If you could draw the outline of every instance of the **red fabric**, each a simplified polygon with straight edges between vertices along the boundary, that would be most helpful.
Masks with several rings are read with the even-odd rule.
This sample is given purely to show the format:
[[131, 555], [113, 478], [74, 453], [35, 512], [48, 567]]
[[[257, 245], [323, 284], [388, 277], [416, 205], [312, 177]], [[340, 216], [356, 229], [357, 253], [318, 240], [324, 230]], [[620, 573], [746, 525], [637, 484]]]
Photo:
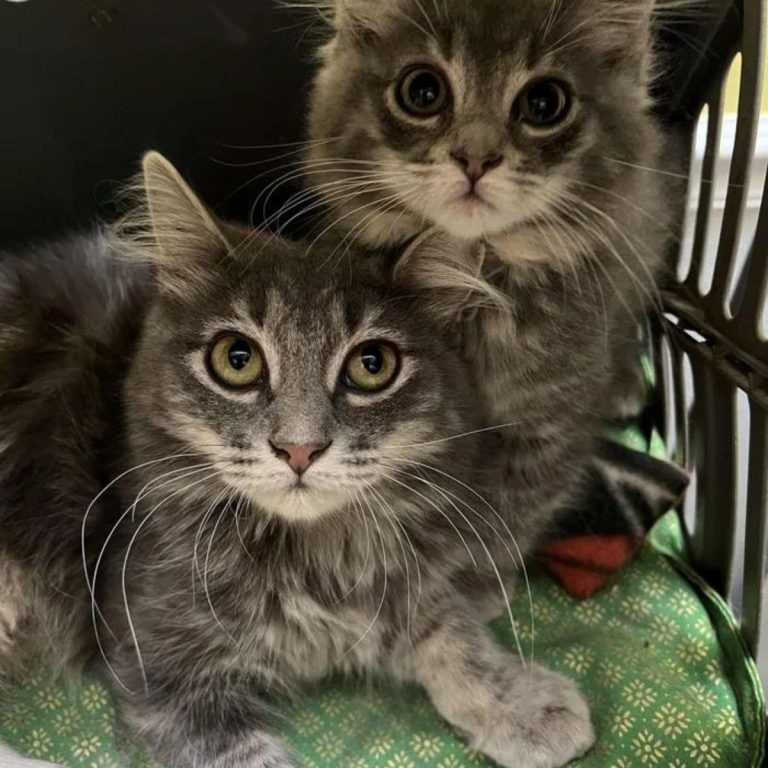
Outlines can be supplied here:
[[575, 597], [586, 598], [594, 594], [607, 585], [615, 574], [630, 561], [641, 544], [641, 540], [625, 535], [602, 536], [598, 535], [589, 535], [553, 542], [543, 551], [540, 557], [548, 571], [561, 583], [568, 593]]

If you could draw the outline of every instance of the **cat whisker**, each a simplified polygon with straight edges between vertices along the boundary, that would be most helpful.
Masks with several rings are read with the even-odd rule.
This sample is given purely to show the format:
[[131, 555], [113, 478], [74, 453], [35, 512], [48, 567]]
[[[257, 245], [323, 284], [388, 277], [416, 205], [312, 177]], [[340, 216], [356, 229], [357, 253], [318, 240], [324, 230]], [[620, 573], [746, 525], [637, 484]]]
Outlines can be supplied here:
[[183, 488], [178, 489], [167, 496], [147, 513], [139, 523], [126, 549], [121, 570], [121, 587], [126, 618], [130, 635], [135, 649], [137, 660], [144, 684], [145, 693], [149, 692], [148, 682], [142, 654], [130, 608], [127, 587], [127, 569], [133, 547], [142, 530], [149, 520], [169, 501], [179, 495], [210, 480], [219, 473], [215, 472], [195, 481]]
[[[644, 306], [647, 299], [656, 307], [659, 303], [659, 298], [653, 295], [647, 286], [643, 285], [637, 276], [629, 267], [619, 253], [616, 246], [605, 233], [580, 210], [579, 206], [585, 203], [581, 199], [562, 190], [559, 198], [553, 195], [549, 198], [551, 205], [558, 215], [564, 219], [572, 222], [586, 233], [594, 237], [629, 275], [632, 286]], [[620, 301], [630, 316], [636, 315], [637, 311], [632, 309], [605, 267], [599, 259], [590, 259], [601, 270], [605, 278], [611, 285]], [[609, 216], [590, 204], [589, 209], [603, 220], [610, 220], [614, 228], [619, 229]], [[564, 208], [563, 196], [572, 204], [573, 208]], [[588, 262], [593, 250], [590, 246], [585, 252]], [[646, 271], [648, 270], [636, 250], [635, 254]], [[627, 244], [632, 248], [631, 244], [627, 238]]]
[[[309, 161], [305, 159], [300, 159], [268, 169], [251, 177], [237, 187], [227, 197], [232, 198], [247, 187], [259, 180], [286, 169], [292, 169], [288, 174], [292, 174], [299, 168], [299, 172], [293, 178], [300, 178], [307, 175], [320, 173], [330, 166], [335, 167], [327, 172], [352, 173], [362, 172], [367, 167], [389, 167], [389, 164], [378, 161], [373, 161], [339, 158], [329, 158]], [[266, 190], [262, 190], [257, 198], [261, 199]], [[281, 176], [269, 184], [273, 184], [280, 180]], [[251, 218], [255, 212], [255, 208], [252, 206]]]
[[251, 562], [255, 564], [256, 560], [250, 552], [245, 542], [240, 529], [240, 515], [246, 499], [242, 496], [238, 500], [236, 507], [233, 511], [235, 528], [237, 537], [244, 552]]
[[[398, 193], [359, 206], [337, 218], [330, 223], [311, 241], [306, 249], [308, 254], [313, 249], [326, 233], [337, 227], [343, 221], [371, 207], [388, 203], [394, 200], [399, 200], [400, 196]], [[335, 250], [331, 256], [325, 259], [322, 266], [328, 263], [328, 260], [335, 254]]]
[[431, 0], [435, 13], [436, 18], [440, 21], [442, 21], [442, 15], [441, 10], [438, 4], [438, 0]]
[[192, 453], [178, 453], [142, 463], [128, 469], [117, 476], [108, 483], [100, 490], [89, 504], [85, 511], [81, 525], [81, 548], [82, 562], [85, 579], [88, 590], [93, 599], [93, 591], [88, 570], [86, 539], [86, 529], [89, 516], [94, 507], [103, 496], [117, 483], [133, 472], [152, 466], [176, 459], [197, 457], [200, 454]]
[[218, 495], [213, 498], [203, 514], [198, 525], [195, 535], [193, 547], [191, 575], [192, 583], [193, 605], [194, 601], [196, 577], [202, 580], [203, 576], [203, 572], [200, 567], [198, 552], [205, 530], [205, 526], [212, 515], [218, 502], [226, 491], [221, 491]]
[[[431, 33], [422, 25], [411, 16], [405, 13], [404, 11], [392, 9], [394, 11], [394, 15], [398, 16], [421, 32], [426, 38], [434, 42], [435, 45], [439, 47], [439, 42], [436, 35]], [[418, 7], [423, 11], [419, 0], [414, 0]], [[434, 30], [431, 20], [428, 21]]]
[[[630, 317], [635, 314], [635, 310], [631, 307], [626, 298], [612, 277], [607, 268], [600, 259], [591, 259], [587, 258], [586, 263], [590, 262], [600, 271], [611, 286], [615, 294]], [[588, 231], [592, 231], [592, 233], [603, 245], [609, 252], [614, 247], [600, 231], [590, 227], [586, 220], [582, 220], [581, 225]], [[572, 212], [559, 211], [562, 216], [568, 217]]]
[[544, 21], [543, 28], [541, 31], [541, 37], [545, 38], [550, 34], [554, 24], [557, 20], [558, 16], [562, 9], [562, 0], [551, 0], [550, 7]]
[[[320, 138], [294, 142], [284, 142], [272, 144], [254, 145], [241, 145], [221, 143], [217, 145], [227, 150], [228, 149], [239, 151], [261, 151], [284, 150], [294, 150], [297, 152], [303, 152], [307, 149], [326, 145], [340, 141], [343, 137], [341, 134], [333, 137]], [[212, 157], [211, 161], [224, 165], [229, 164]], [[276, 159], [274, 155], [269, 159]]]
[[[386, 508], [379, 497], [372, 493], [373, 499], [378, 502], [380, 512], [384, 518], [389, 524], [397, 541], [402, 554], [405, 571], [406, 581], [406, 635], [410, 644], [412, 645], [412, 638], [411, 627], [413, 616], [412, 612], [411, 599], [410, 565], [401, 533], [395, 523], [392, 514], [392, 510]], [[365, 491], [362, 489], [361, 494], [368, 504], [370, 510], [370, 502]]]
[[[537, 230], [553, 254], [560, 253], [568, 253], [567, 245], [561, 237], [559, 228], [549, 226], [549, 231], [558, 241], [562, 249], [560, 251], [554, 247], [549, 237], [547, 228], [541, 220], [537, 218], [533, 222]], [[576, 284], [579, 295], [583, 294], [577, 269], [572, 259], [568, 259], [568, 264], [570, 268]]]
[[[100, 610], [96, 601], [96, 586], [101, 563], [112, 538], [124, 521], [129, 516], [142, 497], [147, 493], [150, 485], [169, 476], [181, 473], [180, 477], [173, 478], [175, 480], [184, 479], [187, 475], [209, 470], [212, 465], [200, 465], [196, 467], [187, 467], [180, 469], [172, 470], [149, 482], [141, 489], [132, 503], [123, 512], [111, 529], [105, 540], [95, 563], [92, 579], [90, 583], [91, 609], [91, 619], [95, 638], [98, 649], [109, 671], [120, 686], [130, 693], [133, 693], [122, 681], [110, 663], [102, 644], [97, 617], [101, 619], [108, 630], [114, 637], [114, 633]], [[154, 488], [155, 491], [174, 480], [171, 480]]]
[[[335, 180], [342, 186], [349, 185], [350, 190], [357, 182], [370, 181], [380, 181], [383, 185], [388, 179], [391, 183], [399, 178], [407, 178], [408, 174], [402, 172], [373, 170], [369, 169], [351, 170], [335, 166], [317, 171], [312, 171], [313, 175], [335, 175], [344, 174], [343, 178]], [[262, 206], [262, 217], [266, 216], [270, 200], [280, 187], [307, 174], [303, 171], [286, 174], [276, 181], [266, 187], [253, 203], [251, 210], [251, 219], [260, 198], [265, 194]], [[323, 185], [313, 184], [310, 188], [299, 193], [299, 195], [320, 196]], [[280, 210], [276, 213], [279, 217]], [[282, 210], [286, 206], [280, 206]]]
[[[383, 186], [397, 182], [398, 178], [404, 178], [408, 175], [401, 172], [346, 169], [335, 166], [317, 171], [311, 171], [313, 175], [326, 175], [337, 176], [342, 173], [344, 178], [336, 179], [343, 193], [345, 188], [354, 189], [356, 184], [364, 182], [377, 182]], [[278, 220], [285, 213], [286, 205], [282, 205], [278, 211], [271, 217], [267, 218], [267, 212], [270, 201], [279, 188], [307, 175], [306, 171], [303, 170], [284, 175], [270, 184], [257, 196], [252, 205], [250, 217], [252, 222], [260, 199], [264, 197], [262, 205], [262, 218], [265, 223], [261, 226], [266, 226], [273, 220]], [[300, 198], [304, 197], [311, 198], [317, 196], [320, 204], [328, 203], [327, 197], [322, 192], [323, 185], [314, 184], [309, 189], [296, 193]]]
[[[369, 486], [369, 491], [374, 494], [385, 507], [389, 511], [390, 519], [394, 524], [398, 526], [404, 538], [410, 549], [416, 570], [417, 588], [415, 603], [413, 609], [413, 615], [415, 616], [422, 596], [423, 584], [418, 555], [412, 541], [405, 528], [392, 507], [390, 503], [380, 491], [372, 486]], [[409, 637], [410, 635], [410, 617], [409, 619]], [[407, 564], [407, 558], [404, 553], [404, 555]]]
[[346, 243], [348, 245], [337, 261], [337, 265], [349, 252], [365, 229], [402, 204], [402, 193], [396, 193], [389, 198], [385, 198], [377, 202], [377, 204], [386, 203], [383, 207], [376, 209], [369, 214], [365, 216], [353, 227], [350, 230], [332, 252], [326, 261], [331, 259]]
[[[534, 635], [534, 617], [533, 594], [530, 583], [530, 579], [522, 552], [514, 535], [505, 519], [486, 498], [470, 485], [449, 473], [424, 462], [388, 456], [390, 460], [416, 466], [444, 477], [453, 482], [471, 494], [481, 502], [499, 522], [511, 542], [517, 554], [517, 560], [508, 548], [503, 538], [499, 537], [507, 550], [513, 564], [521, 570], [526, 590], [530, 610], [532, 641], [531, 646], [531, 663], [533, 663], [534, 655], [533, 639]], [[493, 531], [498, 534], [494, 526]]]
[[336, 602], [338, 604], [345, 601], [355, 590], [359, 585], [365, 576], [368, 567], [371, 548], [370, 530], [368, 524], [367, 518], [358, 497], [358, 492], [354, 490], [354, 494], [350, 499], [355, 510], [361, 518], [364, 526], [366, 537], [366, 551], [362, 568], [358, 577], [354, 583]]
[[[322, 146], [335, 141], [339, 141], [342, 137], [329, 140], [322, 140], [306, 143], [302, 143], [298, 149], [295, 149], [255, 161], [235, 163], [223, 160], [210, 156], [207, 158], [212, 162], [224, 167], [237, 168], [255, 167], [270, 164], [286, 158], [291, 157], [305, 153], [308, 147]], [[241, 150], [256, 149], [260, 147], [227, 147]], [[283, 146], [295, 146], [290, 143]], [[276, 145], [272, 148], [280, 148], [280, 145]]]
[[[629, 198], [605, 187], [585, 182], [569, 176], [562, 176], [568, 183], [596, 191], [609, 196], [637, 211], [658, 225], [658, 215], [648, 211]], [[665, 226], [664, 229], [669, 236], [679, 240], [680, 236], [676, 229]]]
[[437, 38], [439, 37], [437, 30], [431, 18], [426, 11], [420, 0], [413, 0], [413, 1], [422, 15], [430, 29], [432, 34], [428, 36], [434, 41], [437, 42]]
[[[324, 194], [317, 201], [293, 214], [286, 222], [279, 223], [281, 217], [287, 210], [299, 204], [294, 203], [281, 209], [276, 216], [276, 221], [278, 225], [278, 233], [280, 233], [297, 219], [307, 215], [310, 211], [329, 207], [333, 207], [341, 202], [357, 197], [363, 194], [370, 194], [389, 190], [390, 186], [380, 179], [373, 179], [369, 181], [359, 182], [351, 186], [347, 181], [343, 186], [338, 181], [339, 187], [332, 196]], [[311, 191], [315, 194], [316, 190]]]
[[[163, 487], [174, 480], [149, 488], [154, 484], [173, 475], [179, 475], [175, 480], [183, 479], [188, 471], [191, 474], [209, 469], [213, 465], [199, 465], [195, 467], [186, 467], [169, 471], [155, 478], [144, 486], [139, 492], [133, 502], [124, 511], [112, 528], [104, 541], [94, 566], [92, 579], [89, 583], [89, 590], [91, 601], [91, 619], [95, 637], [100, 654], [118, 683], [125, 687], [110, 665], [102, 644], [97, 619], [101, 620], [106, 628], [114, 637], [114, 633], [99, 607], [96, 598], [96, 586], [101, 563], [112, 538], [127, 517], [132, 514], [140, 500], [149, 492]], [[160, 462], [147, 462], [147, 465]]]
[[[210, 595], [208, 578], [210, 557], [217, 530], [223, 518], [229, 510], [229, 506], [232, 498], [232, 491], [230, 491], [227, 499], [214, 525], [209, 541], [204, 564], [203, 577], [204, 594], [205, 594], [212, 616], [219, 627], [234, 645], [236, 643], [235, 639], [224, 626], [219, 618]], [[226, 492], [222, 492], [215, 500], [214, 505], [217, 505]]]
[[383, 585], [381, 597], [375, 614], [369, 625], [356, 642], [344, 652], [341, 659], [353, 653], [355, 649], [361, 645], [372, 630], [382, 612], [386, 597], [388, 586], [388, 566], [386, 554], [386, 547], [381, 529], [375, 514], [368, 507], [371, 512], [371, 517], [378, 533], [382, 551]]
[[432, 446], [475, 435], [512, 427], [520, 425], [522, 422], [511, 422], [489, 426], [441, 438], [417, 443], [393, 445], [388, 447], [392, 449], [408, 449]]
[[[618, 158], [606, 157], [607, 161], [638, 170], [687, 181], [690, 179], [690, 174], [679, 173], [666, 170], [629, 162]], [[714, 184], [716, 180], [703, 178], [700, 181], [705, 184]], [[744, 184], [728, 183], [727, 187], [744, 188]]]
[[[493, 571], [503, 597], [516, 646], [523, 666], [527, 668], [527, 664], [520, 640], [509, 597], [504, 580], [490, 550], [485, 541], [471, 521], [460, 509], [444, 489], [440, 485], [417, 474], [398, 468], [384, 465], [388, 469], [416, 481], [424, 484], [447, 501], [473, 533], [482, 548], [490, 566]], [[472, 508], [472, 512], [483, 519], [476, 511]], [[490, 527], [497, 533], [495, 527]]]
[[[570, 196], [574, 206], [581, 206], [591, 213], [600, 218], [614, 230], [618, 236], [622, 238], [626, 244], [634, 254], [638, 263], [645, 273], [648, 279], [647, 284], [643, 283], [618, 252], [617, 248], [612, 244], [610, 250], [619, 263], [625, 270], [638, 290], [641, 301], [647, 300], [660, 311], [662, 304], [661, 299], [655, 286], [655, 280], [653, 275], [635, 246], [629, 238], [621, 229], [612, 217], [595, 206], [575, 196]], [[603, 242], [607, 245], [610, 241], [606, 238]], [[578, 215], [579, 211], [575, 210], [571, 212]], [[587, 218], [581, 214], [585, 223]]]
[[[385, 472], [382, 472], [382, 476], [391, 482], [405, 489], [424, 501], [442, 516], [453, 529], [459, 538], [468, 554], [473, 566], [477, 569], [478, 565], [477, 561], [466, 540], [460, 530], [440, 506], [436, 502], [405, 483], [393, 477]], [[391, 468], [396, 471], [395, 468]]]
[[[547, 229], [553, 233], [564, 246], [562, 253], [574, 253], [591, 254], [593, 249], [590, 243], [580, 233], [578, 228], [566, 227], [564, 223], [555, 216], [545, 214], [540, 221], [536, 221], [537, 227], [545, 238]], [[594, 278], [594, 285], [599, 294], [601, 303], [603, 322], [603, 340], [605, 349], [608, 354], [610, 328], [604, 288], [592, 259], [587, 257], [582, 262]], [[544, 190], [535, 190], [533, 194], [558, 211], [559, 202], [554, 194], [544, 194]], [[572, 259], [569, 259], [569, 264], [581, 294], [581, 288], [580, 280], [576, 266]]]

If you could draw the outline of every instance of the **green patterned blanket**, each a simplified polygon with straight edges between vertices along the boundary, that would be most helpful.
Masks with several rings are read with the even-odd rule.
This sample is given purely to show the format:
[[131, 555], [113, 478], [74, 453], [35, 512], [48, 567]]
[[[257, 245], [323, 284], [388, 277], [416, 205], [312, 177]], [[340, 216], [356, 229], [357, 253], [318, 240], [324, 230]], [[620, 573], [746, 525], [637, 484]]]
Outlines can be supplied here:
[[[534, 624], [531, 620], [527, 598], [522, 594], [514, 607], [524, 649], [539, 661], [575, 679], [591, 703], [598, 735], [597, 747], [574, 766], [581, 768], [759, 768], [764, 732], [764, 700], [756, 673], [725, 605], [689, 571], [679, 556], [682, 536], [675, 514], [662, 520], [638, 558], [611, 589], [585, 602], [574, 601], [544, 575], [533, 576]], [[460, 768], [489, 765], [482, 757], [470, 753], [458, 738], [440, 721], [421, 692], [332, 680], [305, 695], [286, 712], [280, 728], [297, 752], [297, 763], [305, 768]], [[41, 678], [13, 691], [0, 704], [0, 738], [23, 753], [71, 768], [141, 768], [150, 765], [133, 746], [122, 741], [110, 697], [99, 681], [91, 680], [76, 688], [48, 684]], [[509, 626], [499, 619], [495, 626], [499, 639], [513, 648]]]

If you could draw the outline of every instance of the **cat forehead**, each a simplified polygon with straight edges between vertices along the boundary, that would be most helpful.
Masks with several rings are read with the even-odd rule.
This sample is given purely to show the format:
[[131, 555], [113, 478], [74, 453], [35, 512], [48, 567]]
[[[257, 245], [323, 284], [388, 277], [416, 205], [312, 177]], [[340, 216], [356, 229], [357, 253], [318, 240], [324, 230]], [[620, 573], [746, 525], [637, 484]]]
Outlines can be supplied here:
[[226, 305], [215, 312], [223, 316], [230, 315], [233, 322], [256, 327], [270, 334], [276, 342], [290, 345], [298, 337], [303, 338], [307, 347], [324, 346], [324, 342], [335, 343], [368, 328], [396, 326], [400, 321], [399, 314], [391, 309], [389, 286], [384, 279], [374, 280], [364, 265], [352, 263], [341, 265], [324, 263], [323, 252], [309, 256], [295, 252], [283, 252], [276, 254], [257, 254], [241, 279], [235, 281], [235, 290], [223, 290]]
[[[423, 51], [450, 61], [457, 61], [485, 76], [514, 68], [535, 66], [549, 60], [552, 55], [569, 59], [602, 46], [605, 29], [615, 24], [628, 25], [634, 19], [644, 17], [653, 0], [471, 0], [436, 0], [432, 3], [421, 0], [394, 0], [397, 7], [395, 14], [390, 10], [390, 25], [382, 25], [386, 31], [378, 53], [388, 59]], [[387, 15], [386, 4], [382, 3], [378, 12], [383, 16]], [[368, 0], [350, 0], [354, 3]]]

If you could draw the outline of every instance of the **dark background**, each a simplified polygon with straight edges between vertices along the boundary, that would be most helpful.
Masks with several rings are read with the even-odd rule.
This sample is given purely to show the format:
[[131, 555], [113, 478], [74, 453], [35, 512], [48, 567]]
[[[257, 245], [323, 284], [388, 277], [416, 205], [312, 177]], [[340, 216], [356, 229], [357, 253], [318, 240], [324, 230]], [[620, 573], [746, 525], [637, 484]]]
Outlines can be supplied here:
[[165, 153], [211, 204], [226, 215], [247, 216], [249, 203], [274, 173], [249, 185], [248, 180], [276, 165], [294, 160], [295, 156], [256, 165], [295, 148], [253, 149], [232, 148], [299, 141], [304, 131], [303, 117], [310, 74], [311, 41], [303, 44], [309, 17], [292, 15], [263, 0], [108, 0], [105, 4], [76, 0], [29, 0], [21, 4], [0, 0], [0, 239], [4, 244], [88, 224], [98, 211], [107, 214], [118, 181], [136, 171], [141, 151], [152, 147]]
[[[166, 0], [29, 0], [19, 3], [0, 0], [0, 245], [86, 226], [98, 215], [108, 216], [118, 182], [137, 170], [139, 155], [149, 147], [166, 153], [204, 198], [223, 215], [247, 219], [252, 201], [268, 182], [278, 177], [275, 166], [294, 160], [296, 155], [271, 160], [294, 148], [242, 148], [301, 140], [316, 31], [307, 28], [313, 17], [277, 8], [271, 0]], [[722, 69], [729, 60], [728, 52], [709, 42], [709, 35], [727, 3], [713, 0], [713, 10], [700, 13], [700, 22], [676, 26], [663, 44], [668, 65], [659, 85], [664, 119], [683, 124], [696, 113], [710, 69]], [[276, 205], [290, 193], [287, 186], [275, 198]]]

